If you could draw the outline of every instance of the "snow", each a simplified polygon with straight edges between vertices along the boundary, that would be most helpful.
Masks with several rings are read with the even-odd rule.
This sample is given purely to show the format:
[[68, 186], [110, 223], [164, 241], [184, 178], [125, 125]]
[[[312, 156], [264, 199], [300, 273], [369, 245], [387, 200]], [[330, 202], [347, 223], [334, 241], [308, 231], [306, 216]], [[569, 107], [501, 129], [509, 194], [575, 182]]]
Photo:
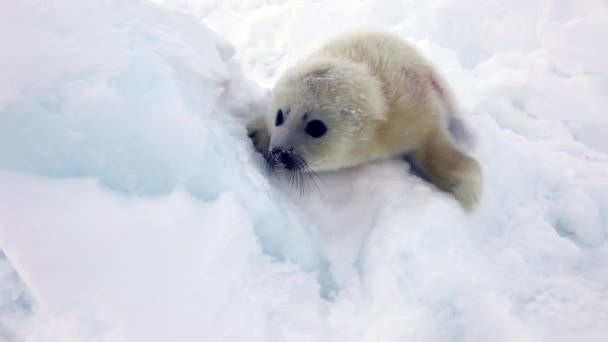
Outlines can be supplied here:
[[[393, 0], [341, 1], [255, 0], [57, 1], [50, 3], [28, 0], [0, 4], [0, 103], [0, 341], [483, 341], [604, 341], [608, 336], [608, 137], [608, 69], [604, 61], [608, 48], [600, 39], [608, 32], [608, 6], [602, 0], [566, 1], [401, 1]], [[263, 111], [266, 92], [283, 71], [330, 36], [363, 26], [390, 30], [408, 39], [435, 63], [453, 86], [465, 118], [477, 137], [473, 153], [483, 165], [485, 181], [481, 207], [471, 216], [462, 211], [454, 198], [411, 174], [404, 161], [390, 161], [321, 175], [320, 190], [301, 195], [282, 180], [268, 177], [245, 132], [244, 120]]]

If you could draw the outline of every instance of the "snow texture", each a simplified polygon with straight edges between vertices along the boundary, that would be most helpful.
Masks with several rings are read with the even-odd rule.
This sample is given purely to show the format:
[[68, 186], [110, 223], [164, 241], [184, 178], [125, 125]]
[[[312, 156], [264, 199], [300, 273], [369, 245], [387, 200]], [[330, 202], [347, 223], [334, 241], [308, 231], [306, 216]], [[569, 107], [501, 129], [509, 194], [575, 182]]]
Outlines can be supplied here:
[[[266, 0], [47, 1], [0, 1], [0, 205], [0, 341], [550, 341], [606, 341], [608, 337], [608, 81], [608, 47], [601, 38], [608, 33], [608, 5], [603, 0], [561, 1], [402, 0], [332, 1]], [[267, 90], [287, 68], [331, 36], [359, 28], [381, 28], [395, 32], [415, 44], [443, 72], [456, 93], [464, 117], [476, 136], [473, 153], [483, 165], [485, 180], [482, 202], [475, 214], [467, 215], [452, 197], [413, 175], [404, 161], [396, 160], [320, 175], [320, 190], [301, 195], [282, 180], [269, 177], [246, 135], [245, 120], [264, 111]]]

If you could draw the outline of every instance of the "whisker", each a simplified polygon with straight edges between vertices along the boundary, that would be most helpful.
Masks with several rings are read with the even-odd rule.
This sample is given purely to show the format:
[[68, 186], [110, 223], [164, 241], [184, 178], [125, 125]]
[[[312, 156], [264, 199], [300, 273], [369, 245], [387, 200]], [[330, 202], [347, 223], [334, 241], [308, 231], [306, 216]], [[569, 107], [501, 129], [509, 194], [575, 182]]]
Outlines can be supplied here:
[[291, 187], [295, 187], [295, 177], [293, 173], [294, 172], [289, 172], [289, 182]]
[[303, 167], [305, 171], [310, 179], [310, 180], [320, 193], [321, 192], [319, 187], [315, 179], [315, 178], [319, 180], [322, 184], [324, 182], [323, 181], [318, 175], [309, 165], [318, 166], [317, 164], [311, 162], [305, 161], [303, 161]]
[[272, 173], [275, 171], [275, 165], [272, 160], [272, 156], [270, 152], [265, 152], [263, 155], [263, 156], [265, 163], [265, 168], [267, 172], [271, 174]]
[[[323, 195], [319, 181], [322, 185], [323, 181], [314, 170], [309, 165], [317, 166], [313, 163], [310, 163], [299, 156], [296, 155], [289, 169], [287, 169], [279, 174], [287, 173], [288, 182], [292, 188], [296, 188], [300, 197], [303, 197], [307, 191], [314, 188], [322, 197]], [[266, 168], [270, 174], [271, 173], [275, 172], [280, 165], [273, 155], [271, 151], [269, 151], [263, 155], [266, 162]]]
[[306, 190], [310, 189], [309, 176], [306, 172], [304, 168], [303, 167], [301, 172], [300, 170], [302, 177], [302, 179], [303, 187]]
[[323, 195], [323, 194], [320, 188], [315, 179], [315, 178], [319, 178], [318, 177], [314, 171], [310, 170], [309, 169], [309, 174], [308, 176], [312, 185], [317, 191], [322, 197]]
[[303, 197], [304, 193], [304, 185], [303, 180], [304, 178], [302, 173], [301, 170], [298, 170], [299, 185], [300, 191], [300, 197]]
[[311, 187], [310, 179], [310, 175], [308, 172], [308, 168], [306, 164], [304, 164], [301, 166], [301, 170], [303, 177], [305, 187], [308, 189]]
[[315, 171], [314, 173], [314, 171], [311, 168], [307, 166], [307, 171], [309, 179], [313, 186], [314, 186], [321, 196], [323, 196], [323, 191], [322, 193], [321, 189], [317, 183], [316, 179], [319, 179], [322, 183], [322, 181]]
[[323, 180], [314, 170], [310, 169], [309, 170], [310, 174], [311, 172], [312, 177], [317, 179], [322, 185], [324, 185]]

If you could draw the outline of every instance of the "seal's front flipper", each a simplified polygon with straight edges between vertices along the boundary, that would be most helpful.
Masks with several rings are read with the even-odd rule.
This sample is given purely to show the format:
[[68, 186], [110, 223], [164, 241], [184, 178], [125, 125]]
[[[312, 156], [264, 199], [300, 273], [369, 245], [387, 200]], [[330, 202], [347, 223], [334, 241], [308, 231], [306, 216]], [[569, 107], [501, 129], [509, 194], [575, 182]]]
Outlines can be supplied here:
[[265, 118], [264, 116], [260, 116], [249, 121], [246, 126], [248, 135], [257, 151], [263, 154], [266, 154], [269, 148], [270, 139], [270, 135], [266, 125]]

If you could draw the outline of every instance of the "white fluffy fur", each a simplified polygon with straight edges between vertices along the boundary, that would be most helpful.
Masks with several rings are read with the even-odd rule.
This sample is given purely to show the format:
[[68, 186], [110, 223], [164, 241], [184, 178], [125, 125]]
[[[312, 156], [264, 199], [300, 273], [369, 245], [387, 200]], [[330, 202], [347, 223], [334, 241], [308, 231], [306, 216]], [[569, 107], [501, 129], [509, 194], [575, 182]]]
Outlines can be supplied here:
[[[413, 164], [441, 189], [453, 192], [466, 209], [473, 209], [481, 193], [482, 174], [478, 163], [456, 147], [447, 129], [449, 116], [454, 115], [456, 106], [445, 82], [427, 60], [411, 46], [396, 36], [385, 32], [358, 32], [339, 37], [329, 42], [286, 72], [274, 87], [271, 111], [265, 118], [252, 121], [248, 127], [258, 150], [265, 153], [271, 149], [290, 150], [305, 161], [312, 170], [319, 171], [340, 169], [375, 160], [410, 155]], [[306, 124], [314, 119], [323, 121], [328, 128], [327, 135], [314, 139], [305, 132]], [[275, 126], [276, 113], [280, 108], [285, 114], [284, 124]]]

